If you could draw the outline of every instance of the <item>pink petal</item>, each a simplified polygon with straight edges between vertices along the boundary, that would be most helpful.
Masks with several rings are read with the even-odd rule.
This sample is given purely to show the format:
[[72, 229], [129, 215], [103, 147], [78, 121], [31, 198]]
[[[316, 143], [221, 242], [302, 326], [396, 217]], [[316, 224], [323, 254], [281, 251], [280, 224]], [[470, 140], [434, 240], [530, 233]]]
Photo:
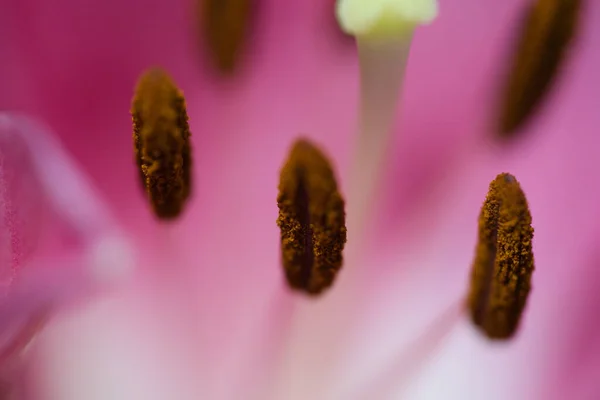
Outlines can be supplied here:
[[37, 122], [25, 116], [0, 112], [0, 223], [0, 256], [4, 262], [0, 265], [2, 281], [2, 298], [0, 305], [0, 358], [10, 355], [26, 344], [36, 332], [35, 328], [48, 313], [57, 307], [107, 285], [130, 267], [130, 246], [110, 215], [85, 178], [47, 129]]

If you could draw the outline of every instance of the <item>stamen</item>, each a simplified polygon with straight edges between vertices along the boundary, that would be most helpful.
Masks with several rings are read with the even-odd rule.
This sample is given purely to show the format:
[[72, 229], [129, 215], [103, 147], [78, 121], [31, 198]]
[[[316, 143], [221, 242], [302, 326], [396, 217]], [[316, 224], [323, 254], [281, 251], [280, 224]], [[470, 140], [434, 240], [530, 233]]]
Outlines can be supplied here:
[[252, 5], [253, 0], [200, 0], [200, 16], [202, 20], [201, 25], [203, 29], [202, 35], [206, 41], [211, 59], [219, 71], [223, 73], [229, 73], [233, 72], [237, 64], [244, 44], [251, 17]]
[[515, 177], [503, 172], [490, 185], [488, 194], [481, 211], [479, 219], [479, 238], [471, 278], [471, 285], [468, 302], [473, 322], [491, 339], [507, 339], [513, 336], [518, 326], [530, 289], [531, 276], [534, 269], [534, 260], [532, 248], [533, 229], [531, 225], [531, 217], [526, 198]]
[[346, 240], [344, 201], [339, 192], [333, 170], [329, 161], [323, 153], [309, 141], [302, 139], [295, 143], [286, 162], [281, 170], [278, 199], [279, 214], [277, 223], [281, 230], [282, 254], [283, 264], [289, 285], [293, 288], [311, 294], [318, 294], [331, 286], [342, 265], [342, 253]]
[[154, 212], [160, 219], [172, 219], [180, 214], [190, 193], [191, 177], [191, 152], [189, 140], [190, 133], [184, 97], [168, 75], [160, 69], [151, 69], [143, 74], [138, 83], [133, 100], [131, 113], [133, 121], [133, 137], [135, 156], [142, 181], [145, 187]]
[[352, 178], [349, 196], [350, 218], [349, 225], [352, 232], [362, 232], [366, 211], [369, 207], [374, 193], [377, 189], [391, 139], [392, 128], [397, 111], [397, 107], [414, 30], [418, 25], [431, 22], [437, 14], [437, 0], [339, 0], [337, 10], [338, 20], [343, 30], [350, 34], [356, 36], [359, 54], [361, 87], [359, 119], [359, 134], [356, 153], [350, 174]]
[[499, 134], [504, 137], [510, 137], [529, 120], [539, 107], [548, 94], [559, 73], [562, 64], [579, 26], [581, 6], [581, 0], [537, 0], [527, 8], [511, 67], [505, 84], [503, 96], [501, 101]]

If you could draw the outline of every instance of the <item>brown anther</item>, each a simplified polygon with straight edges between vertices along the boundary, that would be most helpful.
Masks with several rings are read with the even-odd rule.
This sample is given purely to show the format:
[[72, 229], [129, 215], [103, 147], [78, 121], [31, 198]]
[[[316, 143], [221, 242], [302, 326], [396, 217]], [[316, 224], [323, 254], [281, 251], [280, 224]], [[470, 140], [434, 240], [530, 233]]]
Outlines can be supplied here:
[[539, 108], [557, 78], [569, 47], [579, 26], [582, 0], [536, 0], [528, 6], [518, 39], [517, 46], [505, 84], [500, 106], [500, 119], [499, 134], [503, 137], [510, 137], [520, 129]]
[[229, 73], [233, 72], [237, 65], [244, 45], [248, 35], [248, 31], [255, 0], [200, 0], [200, 5], [199, 10], [201, 21], [202, 35], [206, 42], [211, 60], [220, 72], [225, 73]]
[[184, 96], [167, 74], [159, 69], [152, 69], [145, 72], [138, 82], [132, 104], [133, 138], [135, 158], [140, 172], [140, 176], [155, 214], [161, 219], [172, 219], [180, 214], [190, 193], [191, 179], [191, 163], [190, 134]]
[[531, 276], [534, 269], [534, 260], [532, 248], [533, 229], [531, 225], [531, 217], [525, 196], [515, 177], [507, 173], [499, 174], [491, 184], [479, 217], [479, 237], [471, 277], [471, 284], [468, 302], [472, 320], [490, 339], [506, 339], [512, 337], [517, 328], [529, 294]]
[[279, 215], [277, 221], [281, 231], [281, 244], [283, 265], [288, 283], [293, 288], [314, 295], [319, 294], [332, 285], [336, 275], [342, 266], [343, 259], [342, 253], [346, 240], [344, 201], [339, 193], [337, 183], [330, 162], [320, 150], [307, 140], [299, 139], [293, 146], [288, 158], [281, 171], [278, 198]]

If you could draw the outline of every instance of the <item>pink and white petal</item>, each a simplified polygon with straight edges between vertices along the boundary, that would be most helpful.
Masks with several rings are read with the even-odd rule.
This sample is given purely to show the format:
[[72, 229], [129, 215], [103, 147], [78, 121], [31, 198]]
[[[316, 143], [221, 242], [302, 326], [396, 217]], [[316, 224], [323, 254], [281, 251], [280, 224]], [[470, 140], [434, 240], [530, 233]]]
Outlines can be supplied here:
[[202, 386], [206, 377], [193, 363], [196, 352], [190, 347], [192, 338], [176, 335], [179, 313], [152, 300], [160, 296], [148, 297], [148, 290], [137, 284], [71, 310], [55, 319], [38, 339], [32, 352], [35, 362], [30, 368], [29, 374], [35, 390], [35, 398], [41, 400], [62, 399], [130, 399], [134, 398], [155, 399], [173, 398], [185, 400], [202, 397], [202, 392], [198, 392], [195, 385]]
[[3, 295], [0, 304], [0, 315], [3, 350], [12, 348], [17, 344], [28, 344], [19, 334], [33, 335], [32, 325], [36, 326], [53, 309], [102, 287], [113, 284], [131, 272], [133, 251], [126, 237], [119, 229], [107, 209], [50, 132], [40, 123], [26, 116], [4, 112], [0, 114], [0, 137], [2, 212], [2, 256], [5, 261], [2, 265]]

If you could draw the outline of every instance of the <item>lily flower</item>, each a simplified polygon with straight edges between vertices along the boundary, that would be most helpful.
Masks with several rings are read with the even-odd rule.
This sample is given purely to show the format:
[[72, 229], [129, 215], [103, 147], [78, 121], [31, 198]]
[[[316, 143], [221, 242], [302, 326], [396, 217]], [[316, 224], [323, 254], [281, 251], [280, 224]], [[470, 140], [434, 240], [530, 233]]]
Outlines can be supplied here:
[[[438, 398], [544, 399], [576, 393], [582, 399], [599, 388], [591, 370], [600, 361], [590, 332], [598, 299], [593, 288], [598, 279], [594, 255], [600, 195], [596, 128], [600, 119], [595, 107], [593, 79], [600, 60], [592, 45], [597, 33], [598, 7], [592, 4], [582, 18], [578, 40], [544, 104], [511, 144], [494, 141], [494, 107], [516, 26], [528, 1], [514, 0], [484, 4], [475, 0], [442, 1], [436, 21], [434, 2], [372, 0], [369, 7], [348, 1], [337, 4], [342, 27], [357, 37], [358, 51], [335, 30], [333, 4], [315, 0], [300, 2], [239, 2], [245, 12], [218, 14], [242, 19], [245, 28], [233, 43], [205, 41], [210, 15], [196, 3], [131, 0], [93, 3], [65, 0], [61, 6], [32, 0], [10, 2], [0, 17], [3, 55], [1, 108], [25, 111], [53, 128], [12, 113], [3, 114], [17, 140], [7, 142], [6, 155], [24, 143], [29, 160], [45, 160], [43, 168], [16, 158], [14, 171], [28, 166], [33, 188], [45, 196], [25, 196], [39, 208], [55, 210], [75, 227], [92, 225], [80, 253], [56, 249], [58, 255], [90, 255], [89, 246], [108, 236], [115, 247], [99, 253], [111, 256], [99, 271], [111, 271], [129, 257], [123, 249], [137, 249], [134, 276], [111, 291], [92, 294], [68, 307], [56, 307], [28, 351], [23, 396], [39, 399], [287, 399]], [[502, 172], [514, 174], [525, 194], [535, 232], [533, 243], [536, 264], [530, 295], [517, 332], [509, 341], [493, 342], [472, 323], [464, 304], [478, 238], [477, 220], [491, 181]], [[344, 250], [344, 263], [331, 286], [318, 298], [290, 290], [282, 265], [282, 238], [276, 222], [281, 168], [295, 160], [292, 145], [299, 136], [314, 144], [337, 180], [335, 188], [347, 202], [348, 242]], [[191, 191], [174, 220], [157, 219], [155, 203], [148, 200], [149, 164], [136, 165], [132, 141], [131, 100], [139, 78], [151, 66], [162, 66], [185, 98], [192, 158]], [[95, 265], [75, 260], [72, 271], [85, 271], [83, 282], [58, 277], [51, 293], [39, 302], [29, 289], [6, 306], [7, 313], [24, 318], [64, 293], [89, 294], [88, 283], [98, 281]], [[93, 210], [69, 219], [69, 212], [91, 203]], [[409, 24], [399, 31], [386, 19], [398, 17]], [[364, 24], [364, 15], [373, 17], [374, 25]], [[217, 52], [235, 49], [232, 58]], [[106, 204], [91, 189], [97, 186]]]

